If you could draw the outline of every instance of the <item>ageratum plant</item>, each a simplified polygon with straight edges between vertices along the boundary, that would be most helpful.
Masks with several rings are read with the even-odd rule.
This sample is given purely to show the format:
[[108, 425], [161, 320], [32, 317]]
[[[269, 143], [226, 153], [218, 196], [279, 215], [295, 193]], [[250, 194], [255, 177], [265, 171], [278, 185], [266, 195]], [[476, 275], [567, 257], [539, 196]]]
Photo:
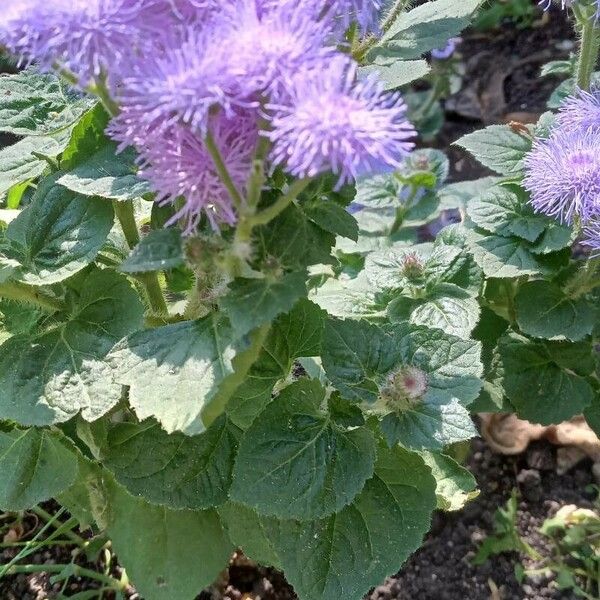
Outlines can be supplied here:
[[[441, 151], [414, 148], [416, 133], [411, 121], [422, 123], [440, 96], [425, 55], [435, 49], [438, 62], [479, 6], [478, 0], [433, 0], [411, 10], [400, 0], [390, 5], [372, 0], [8, 0], [0, 27], [0, 41], [20, 63], [21, 71], [0, 78], [0, 130], [19, 137], [0, 153], [0, 190], [4, 203], [0, 250], [0, 509], [18, 512], [53, 497], [103, 540], [110, 539], [132, 582], [147, 600], [189, 600], [218, 577], [236, 547], [258, 562], [281, 568], [302, 600], [356, 599], [392, 572], [420, 545], [435, 508], [460, 509], [475, 488], [473, 478], [448, 455], [450, 446], [477, 435], [469, 412], [507, 411], [547, 425], [584, 412], [593, 428], [600, 425], [596, 353], [598, 260], [588, 255], [600, 247], [597, 184], [598, 97], [589, 87], [599, 49], [595, 2], [569, 2], [583, 36], [577, 73], [555, 95], [572, 93], [556, 120], [550, 112], [535, 126], [493, 126], [459, 141], [497, 176], [446, 185], [450, 165]], [[447, 221], [449, 209], [459, 209], [460, 222], [447, 224], [432, 242], [419, 243], [425, 225]], [[409, 96], [409, 107], [395, 89], [429, 76], [433, 89]], [[573, 245], [583, 230], [587, 246]]]

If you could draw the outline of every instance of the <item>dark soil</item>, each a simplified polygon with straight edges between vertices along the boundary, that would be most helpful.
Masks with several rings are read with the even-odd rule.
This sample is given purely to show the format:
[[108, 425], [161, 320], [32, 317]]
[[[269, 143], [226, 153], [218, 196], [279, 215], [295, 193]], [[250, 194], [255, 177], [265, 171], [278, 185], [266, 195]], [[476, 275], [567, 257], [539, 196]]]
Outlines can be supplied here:
[[504, 23], [498, 30], [482, 32], [466, 32], [457, 51], [465, 66], [462, 89], [445, 101], [446, 120], [442, 131], [435, 136], [434, 145], [448, 153], [452, 166], [452, 178], [457, 181], [472, 179], [489, 174], [465, 152], [452, 144], [463, 135], [487, 125], [515, 121], [527, 123], [536, 122], [540, 115], [547, 110], [546, 103], [561, 80], [557, 77], [539, 77], [541, 67], [549, 61], [567, 59], [575, 49], [575, 36], [572, 25], [558, 8], [553, 8], [529, 28], [521, 28], [512, 23]]
[[[514, 569], [520, 558], [516, 553], [497, 555], [481, 566], [474, 566], [471, 562], [480, 544], [493, 530], [493, 516], [498, 507], [505, 505], [513, 489], [519, 489], [519, 507], [518, 530], [523, 539], [543, 555], [549, 555], [546, 543], [537, 530], [546, 518], [552, 516], [564, 505], [571, 504], [591, 508], [595, 493], [588, 488], [592, 482], [591, 463], [583, 462], [564, 475], [557, 475], [555, 449], [544, 443], [535, 443], [523, 456], [507, 457], [493, 454], [481, 439], [473, 442], [473, 452], [467, 464], [476, 478], [481, 495], [456, 514], [440, 513], [435, 514], [432, 528], [422, 548], [415, 553], [396, 576], [390, 578], [370, 594], [367, 600], [484, 600], [492, 597], [492, 590], [497, 587], [501, 600], [516, 600], [569, 599], [577, 597], [570, 592], [561, 592], [555, 589], [552, 582], [540, 576], [525, 579], [522, 586], [516, 581]], [[535, 567], [530, 559], [524, 559], [524, 565], [529, 568]]]

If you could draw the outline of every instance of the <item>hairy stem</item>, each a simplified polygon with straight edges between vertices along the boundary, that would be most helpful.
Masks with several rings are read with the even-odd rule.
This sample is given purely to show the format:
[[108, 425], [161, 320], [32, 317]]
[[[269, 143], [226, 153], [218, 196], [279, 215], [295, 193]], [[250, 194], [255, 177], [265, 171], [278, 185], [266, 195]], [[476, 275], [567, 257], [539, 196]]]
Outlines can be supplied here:
[[109, 115], [113, 117], [117, 116], [120, 111], [118, 104], [111, 97], [106, 84], [106, 76], [103, 75], [99, 77], [95, 84], [90, 87], [89, 91], [98, 97]]
[[265, 324], [252, 332], [250, 346], [245, 350], [236, 356], [233, 361], [234, 372], [225, 379], [221, 385], [218, 393], [204, 409], [202, 412], [202, 418], [206, 428], [220, 415], [238, 387], [242, 384], [251, 368], [257, 360], [270, 332], [270, 324]]
[[311, 179], [307, 178], [298, 180], [291, 184], [287, 193], [282, 196], [273, 204], [264, 210], [249, 219], [253, 226], [263, 225], [267, 224], [282, 212], [304, 191], [311, 181]]
[[243, 200], [241, 195], [235, 185], [212, 134], [208, 132], [204, 140], [205, 145], [212, 158], [220, 178], [230, 195], [236, 208], [241, 211], [243, 204]]
[[[238, 251], [243, 251], [251, 243], [252, 232], [255, 227], [262, 225], [266, 225], [286, 209], [311, 182], [310, 178], [298, 180], [291, 184], [287, 192], [283, 195], [273, 204], [257, 214], [245, 215], [242, 213], [235, 232], [233, 247]], [[232, 277], [238, 277], [242, 275], [244, 271], [244, 265], [243, 258], [234, 252], [228, 270]]]
[[[250, 214], [254, 213], [259, 202], [262, 190], [265, 180], [265, 162], [270, 146], [270, 142], [267, 137], [261, 135], [258, 141], [253, 159], [251, 174], [248, 183], [247, 199], [245, 209]], [[268, 126], [266, 119], [261, 119], [259, 123], [259, 130], [265, 130]]]
[[66, 305], [62, 301], [51, 296], [39, 289], [17, 282], [7, 282], [0, 285], [0, 297], [10, 300], [27, 303], [48, 312], [56, 312], [66, 310]]
[[[140, 242], [140, 237], [134, 215], [133, 205], [131, 202], [119, 201], [113, 201], [114, 210], [119, 221], [129, 248], [132, 249]], [[137, 276], [137, 278], [143, 285], [145, 289], [149, 304], [153, 311], [158, 314], [163, 314], [169, 312], [163, 295], [158, 278], [157, 273], [145, 273]]]
[[578, 57], [576, 77], [576, 83], [578, 88], [586, 91], [590, 89], [591, 79], [593, 73], [597, 62], [600, 45], [600, 40], [599, 33], [595, 20], [588, 12], [587, 7], [582, 7], [576, 6], [574, 12], [581, 31], [581, 39]]

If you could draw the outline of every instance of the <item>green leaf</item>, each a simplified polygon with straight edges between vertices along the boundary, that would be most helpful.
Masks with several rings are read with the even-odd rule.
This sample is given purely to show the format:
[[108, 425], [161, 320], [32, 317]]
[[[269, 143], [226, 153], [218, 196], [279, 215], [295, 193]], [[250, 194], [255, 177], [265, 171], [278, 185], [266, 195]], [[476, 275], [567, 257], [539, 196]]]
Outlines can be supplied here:
[[111, 204], [98, 198], [88, 198], [75, 194], [55, 184], [61, 174], [56, 174], [43, 180], [39, 185], [30, 204], [7, 228], [6, 237], [11, 242], [10, 257], [19, 260], [22, 266], [19, 275], [14, 278], [31, 285], [47, 285], [65, 280], [79, 271], [92, 262], [104, 244], [113, 224], [114, 215]]
[[368, 280], [366, 271], [362, 271], [355, 279], [330, 279], [311, 293], [311, 299], [333, 316], [345, 318], [381, 318], [385, 317], [385, 313], [389, 298], [381, 295]]
[[236, 461], [231, 496], [232, 500], [251, 506], [261, 514], [286, 519], [313, 520], [338, 511], [351, 502], [373, 473], [376, 446], [374, 436], [368, 429], [361, 427], [348, 430], [335, 424], [322, 406], [326, 391], [316, 380], [301, 380], [284, 389], [279, 395], [259, 416], [243, 437]]
[[485, 235], [479, 231], [469, 230], [468, 235], [469, 247], [477, 263], [487, 277], [502, 278], [514, 278], [523, 275], [537, 275], [543, 272], [545, 268], [531, 251], [530, 246], [526, 241], [516, 237], [506, 237], [494, 235]]
[[420, 403], [402, 412], [389, 413], [381, 420], [381, 429], [390, 447], [398, 443], [408, 448], [419, 450], [427, 449], [440, 451], [451, 444], [465, 441], [477, 436], [478, 432], [470, 416], [469, 411], [465, 408], [455, 399], [443, 401], [435, 398], [426, 398]]
[[426, 60], [419, 59], [417, 60], [399, 60], [394, 62], [389, 65], [369, 65], [362, 67], [359, 71], [361, 74], [368, 75], [372, 73], [377, 73], [379, 77], [383, 82], [386, 90], [393, 90], [426, 76], [430, 71], [430, 67]]
[[104, 108], [102, 104], [98, 102], [83, 115], [75, 125], [72, 130], [68, 144], [61, 157], [61, 166], [64, 171], [71, 171], [84, 161], [94, 154], [100, 148], [110, 142], [104, 132], [110, 120], [110, 116]]
[[102, 461], [114, 474], [117, 480], [135, 496], [142, 496], [150, 502], [178, 509], [198, 509], [218, 506], [227, 500], [240, 431], [224, 417], [220, 417], [201, 435], [190, 437], [180, 433], [168, 434], [155, 422], [149, 421], [140, 424], [132, 423], [120, 423], [111, 429]]
[[359, 598], [388, 575], [398, 570], [400, 566], [421, 544], [424, 535], [430, 527], [431, 513], [436, 504], [434, 479], [420, 457], [399, 447], [389, 450], [380, 446], [375, 475], [354, 502], [340, 512], [321, 520], [310, 522], [264, 520], [275, 551], [281, 562], [287, 578], [299, 596], [305, 600], [338, 600], [342, 598]]
[[153, 506], [138, 498], [133, 497], [115, 483], [109, 481], [106, 485], [106, 503], [108, 507], [106, 528], [116, 553], [136, 588], [146, 600], [168, 600], [192, 598], [201, 590], [214, 582], [227, 563], [234, 549], [225, 534], [219, 517], [215, 510], [192, 511], [188, 510], [174, 510], [161, 506]]
[[233, 327], [239, 334], [243, 335], [259, 326], [272, 321], [275, 317], [292, 309], [298, 300], [307, 294], [306, 281], [306, 274], [302, 271], [285, 274], [281, 278], [267, 277], [260, 279], [254, 279], [238, 278], [229, 284], [229, 291], [220, 301], [220, 305], [229, 318]]
[[477, 483], [473, 475], [453, 459], [441, 453], [427, 452], [422, 452], [421, 456], [431, 470], [436, 482], [437, 508], [446, 511], [456, 511], [462, 509], [466, 503], [478, 496]]
[[547, 225], [546, 229], [540, 238], [528, 249], [535, 254], [546, 254], [564, 249], [572, 245], [577, 235], [573, 228], [555, 222]]
[[590, 405], [584, 410], [584, 414], [586, 421], [590, 427], [596, 435], [600, 436], [600, 395], [595, 394]]
[[475, 180], [467, 181], [463, 181], [446, 185], [439, 190], [440, 206], [443, 210], [456, 209], [465, 210], [467, 206], [472, 199], [477, 198], [491, 187], [500, 182], [502, 178], [496, 177], [486, 177]]
[[245, 555], [261, 564], [271, 566], [281, 570], [280, 560], [268, 536], [268, 532], [261, 519], [255, 511], [244, 505], [235, 503], [230, 501], [218, 508], [219, 513], [229, 537], [236, 547], [242, 548]]
[[584, 297], [574, 299], [566, 295], [558, 285], [545, 281], [532, 281], [520, 286], [515, 299], [515, 306], [518, 326], [523, 333], [539, 338], [577, 341], [592, 333], [596, 320], [597, 312], [594, 306]]
[[41, 136], [25, 138], [5, 148], [0, 151], [0, 195], [6, 192], [14, 186], [38, 178], [48, 166], [47, 162], [32, 154], [33, 152], [55, 158], [64, 147], [63, 139]]
[[322, 229], [332, 234], [337, 235], [356, 241], [358, 238], [358, 225], [355, 218], [342, 206], [333, 201], [317, 198], [311, 202], [303, 205], [303, 209], [308, 218], [318, 225]]
[[130, 201], [143, 196], [151, 191], [149, 183], [138, 178], [136, 174], [138, 170], [134, 162], [135, 156], [131, 149], [117, 155], [117, 146], [113, 143], [107, 143], [94, 153], [77, 164], [73, 170], [67, 172], [58, 180], [59, 184], [82, 195], [99, 197], [121, 201]]
[[202, 414], [218, 391], [219, 385], [226, 376], [233, 372], [232, 360], [236, 353], [233, 333], [228, 323], [214, 314], [197, 321], [184, 322], [134, 333], [115, 346], [105, 360], [112, 370], [112, 377], [115, 383], [130, 386], [129, 400], [139, 419], [156, 418], [168, 433], [180, 431], [188, 435], [200, 434], [206, 429]]
[[175, 228], [168, 228], [150, 231], [133, 250], [128, 258], [121, 264], [120, 271], [127, 273], [141, 273], [153, 271], [168, 270], [183, 265], [185, 261], [184, 257], [182, 236], [180, 230]]
[[245, 380], [230, 399], [227, 408], [228, 417], [240, 428], [247, 429], [270, 400], [273, 388], [278, 381], [287, 377], [295, 359], [320, 355], [324, 325], [325, 313], [314, 304], [306, 299], [301, 299], [290, 313], [282, 315], [276, 319], [257, 361], [250, 370]]
[[398, 363], [398, 354], [393, 345], [393, 340], [378, 327], [365, 321], [341, 320], [331, 318], [326, 321], [322, 354], [323, 366], [328, 376], [344, 398], [357, 402], [375, 402], [379, 396], [379, 376], [388, 372]]
[[480, 307], [476, 298], [461, 288], [452, 284], [440, 284], [429, 292], [426, 299], [416, 301], [401, 297], [392, 302], [387, 310], [392, 322], [407, 321], [412, 324], [426, 326], [439, 329], [445, 332], [459, 337], [468, 338], [478, 322], [480, 311]]
[[492, 125], [485, 128], [466, 135], [461, 138], [455, 143], [468, 151], [483, 165], [500, 174], [509, 176], [521, 174], [523, 170], [523, 160], [532, 147], [532, 138], [512, 130], [508, 125]]
[[537, 240], [550, 223], [549, 217], [534, 213], [529, 201], [528, 195], [519, 187], [515, 185], [506, 185], [495, 187], [470, 203], [467, 208], [468, 214], [472, 221], [480, 227], [498, 235], [509, 237], [516, 236], [533, 243]]
[[57, 323], [41, 334], [14, 336], [0, 346], [0, 418], [9, 419], [28, 425], [47, 425], [66, 421], [80, 412], [84, 419], [92, 421], [103, 415], [121, 399], [121, 386], [112, 381], [103, 360], [114, 344], [142, 323], [143, 307], [136, 292], [125, 277], [113, 271], [93, 269], [70, 280], [66, 298], [69, 314], [64, 323]]
[[0, 76], [0, 131], [17, 135], [33, 135], [44, 136], [66, 129], [78, 120], [90, 105], [90, 99], [82, 96], [66, 85], [58, 76], [51, 74], [42, 74], [32, 67], [16, 74]]
[[7, 433], [0, 430], [0, 471], [3, 475], [0, 479], [0, 508], [9, 511], [19, 511], [28, 509], [43, 501], [48, 500], [68, 488], [74, 481], [77, 475], [77, 457], [60, 435], [46, 430], [32, 428], [24, 430], [13, 430]]
[[85, 458], [82, 454], [77, 454], [78, 473], [72, 485], [56, 496], [57, 502], [68, 510], [70, 514], [78, 520], [78, 525], [82, 530], [95, 524], [97, 519], [97, 508], [106, 506], [102, 491], [102, 480], [103, 472], [99, 464]]
[[335, 243], [335, 236], [330, 233], [326, 233], [308, 217], [299, 206], [291, 205], [268, 225], [258, 228], [257, 233], [260, 241], [258, 245], [265, 259], [272, 257], [276, 258], [285, 269], [298, 270], [310, 265], [322, 263], [326, 264], [332, 263], [331, 250]]
[[592, 354], [592, 344], [581, 343], [573, 344], [561, 342], [536, 342], [515, 334], [509, 334], [501, 339], [498, 346], [504, 369], [502, 384], [506, 395], [521, 418], [545, 425], [560, 423], [584, 411], [591, 403], [594, 397], [594, 391], [584, 377], [579, 374], [589, 361]]
[[448, 39], [460, 33], [470, 23], [470, 18], [479, 5], [481, 0], [437, 0], [423, 4], [407, 12], [401, 12], [375, 48], [369, 53], [369, 58], [375, 57], [414, 58], [420, 58], [422, 54], [435, 48], [443, 47]]

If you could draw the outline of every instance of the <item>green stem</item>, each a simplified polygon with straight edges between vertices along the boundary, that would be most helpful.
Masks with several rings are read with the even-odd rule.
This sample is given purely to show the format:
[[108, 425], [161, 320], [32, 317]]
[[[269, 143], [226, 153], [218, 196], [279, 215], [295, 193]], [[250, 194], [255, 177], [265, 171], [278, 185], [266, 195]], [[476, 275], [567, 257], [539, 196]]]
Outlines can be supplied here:
[[[113, 201], [113, 206], [127, 243], [130, 249], [135, 248], [140, 241], [140, 237], [135, 218], [133, 206], [132, 202], [122, 201]], [[158, 278], [157, 273], [145, 273], [137, 276], [137, 279], [144, 285], [150, 306], [155, 313], [160, 314], [164, 314], [168, 313], [168, 308], [164, 299]]]
[[576, 5], [574, 12], [581, 30], [581, 39], [577, 66], [576, 79], [576, 83], [579, 88], [586, 91], [590, 89], [591, 79], [593, 73], [597, 62], [600, 45], [600, 39], [599, 34], [594, 17], [588, 11], [588, 7], [585, 7]]
[[411, 192], [408, 198], [404, 204], [398, 208], [396, 212], [396, 216], [394, 222], [391, 227], [388, 235], [391, 236], [398, 232], [402, 225], [406, 216], [407, 212], [412, 208], [412, 204], [418, 192], [418, 187], [413, 185]]
[[[81, 547], [85, 547], [87, 543], [85, 540], [76, 534], [70, 529], [65, 529], [61, 532], [74, 543]], [[46, 522], [53, 522], [55, 517], [40, 507], [36, 506], [31, 509], [31, 511]], [[60, 522], [59, 527], [62, 531], [64, 524]]]
[[127, 583], [118, 580], [114, 578], [77, 565], [67, 565], [45, 564], [39, 565], [33, 564], [27, 565], [15, 565], [10, 567], [6, 574], [9, 575], [19, 574], [50, 573], [59, 574], [68, 569], [74, 577], [83, 577], [101, 582], [114, 590], [125, 591], [127, 587]]
[[52, 297], [39, 289], [17, 282], [7, 282], [0, 285], [0, 297], [14, 301], [27, 303], [49, 312], [56, 312], [66, 310], [66, 305], [60, 300]]
[[309, 178], [297, 180], [291, 184], [287, 192], [282, 196], [273, 204], [259, 213], [249, 219], [253, 226], [266, 225], [288, 207], [306, 188], [312, 180]]
[[101, 76], [94, 85], [90, 87], [89, 91], [97, 96], [108, 113], [112, 118], [118, 115], [120, 111], [118, 104], [111, 97], [106, 84], [106, 76]]
[[247, 349], [236, 356], [233, 361], [234, 372], [225, 379], [219, 388], [218, 394], [211, 401], [202, 411], [202, 420], [207, 428], [216, 418], [222, 414], [229, 400], [237, 389], [244, 381], [250, 369], [257, 360], [270, 332], [270, 324], [265, 324], [252, 332], [250, 345]]
[[[257, 214], [244, 216], [243, 213], [237, 226], [233, 246], [238, 249], [243, 249], [246, 245], [250, 243], [252, 234], [254, 227], [267, 224], [287, 208], [310, 183], [311, 179], [307, 178], [298, 180], [291, 184], [287, 192], [283, 195], [273, 204]], [[241, 257], [233, 256], [233, 263], [229, 268], [230, 274], [234, 277], [240, 276], [244, 271]]]
[[385, 33], [390, 29], [400, 14], [407, 6], [410, 0], [396, 0], [395, 4], [389, 10], [382, 25], [382, 31]]
[[[411, 0], [396, 0], [395, 4], [390, 9], [385, 18], [381, 28], [384, 34], [389, 31], [398, 17], [404, 10]], [[354, 58], [359, 62], [361, 62], [370, 49], [379, 41], [378, 37], [370, 34], [353, 52]]]
[[238, 211], [241, 211], [243, 204], [243, 200], [241, 194], [237, 189], [223, 159], [220, 151], [211, 133], [208, 132], [204, 141], [207, 149], [212, 158], [220, 178], [230, 195]]
[[[248, 184], [247, 200], [245, 210], [250, 214], [254, 214], [260, 200], [262, 190], [265, 180], [265, 162], [270, 146], [270, 140], [265, 136], [261, 135], [257, 143], [252, 165], [252, 169]], [[268, 128], [268, 123], [265, 119], [261, 119], [259, 123], [259, 130], [264, 131]]]

